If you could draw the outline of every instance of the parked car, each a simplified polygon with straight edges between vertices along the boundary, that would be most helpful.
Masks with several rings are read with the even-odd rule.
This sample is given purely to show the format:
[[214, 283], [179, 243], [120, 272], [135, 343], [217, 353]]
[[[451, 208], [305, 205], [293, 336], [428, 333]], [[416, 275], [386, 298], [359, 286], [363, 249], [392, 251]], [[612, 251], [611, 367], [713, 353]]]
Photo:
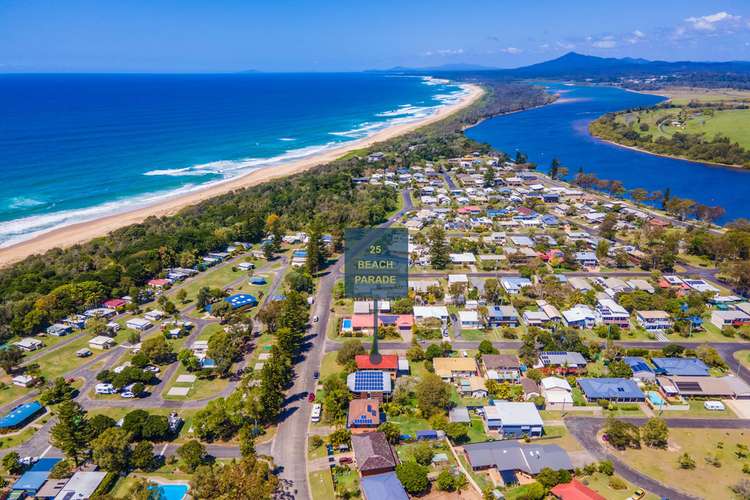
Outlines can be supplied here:
[[319, 422], [321, 418], [321, 415], [322, 407], [319, 403], [315, 403], [313, 407], [311, 415], [311, 421], [314, 422]]
[[634, 500], [639, 500], [645, 497], [645, 491], [641, 488], [637, 488], [639, 489], [636, 489], [631, 497]]
[[108, 383], [100, 383], [95, 385], [95, 393], [98, 394], [105, 395], [114, 394], [118, 392], [113, 385]]
[[144, 370], [151, 373], [159, 373], [160, 371], [160, 370], [157, 366], [149, 365], [145, 367]]
[[314, 370], [313, 377], [315, 380], [319, 379], [320, 374], [319, 371], [315, 371]]
[[307, 398], [309, 403], [315, 401], [316, 397], [314, 393], [309, 393]]
[[315, 315], [313, 318], [313, 323], [317, 323], [319, 320], [319, 316]]
[[134, 393], [130, 391], [126, 391], [122, 393], [121, 392], [121, 397], [124, 398], [131, 399], [129, 398], [134, 398], [136, 397], [135, 393]]
[[353, 461], [352, 457], [342, 457], [339, 459], [339, 463], [342, 464], [349, 464], [353, 463]]

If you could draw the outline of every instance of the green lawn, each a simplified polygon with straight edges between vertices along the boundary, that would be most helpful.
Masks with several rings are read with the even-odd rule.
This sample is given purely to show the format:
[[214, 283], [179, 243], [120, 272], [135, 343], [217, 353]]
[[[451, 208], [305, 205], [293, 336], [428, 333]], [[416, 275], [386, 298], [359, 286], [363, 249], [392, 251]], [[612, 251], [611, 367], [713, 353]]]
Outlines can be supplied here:
[[312, 472], [309, 475], [309, 482], [313, 500], [327, 500], [335, 498], [333, 482], [331, 477], [331, 473], [327, 470]]
[[[705, 409], [703, 400], [687, 400], [688, 404], [690, 407], [690, 411], [666, 411], [661, 415], [666, 418], [700, 418], [723, 419], [734, 419], [738, 417], [736, 415], [729, 406], [725, 405], [725, 411], [714, 411]], [[658, 413], [656, 409], [654, 413]]]
[[168, 293], [173, 296], [178, 288], [183, 288], [187, 294], [187, 300], [191, 301], [195, 299], [200, 288], [204, 287], [215, 288], [223, 288], [227, 286], [232, 282], [243, 276], [249, 276], [246, 272], [238, 270], [233, 270], [234, 265], [221, 265], [223, 266], [208, 270], [190, 279], [181, 287], [174, 287]]
[[353, 467], [351, 468], [344, 466], [342, 470], [334, 474], [333, 479], [336, 489], [340, 488], [349, 491], [358, 492], [360, 491], [359, 482], [359, 478], [357, 470]]
[[409, 434], [413, 436], [415, 435], [417, 430], [427, 430], [432, 429], [426, 419], [419, 418], [411, 416], [402, 415], [393, 417], [387, 420], [397, 424], [402, 434]]
[[[611, 477], [600, 473], [596, 473], [590, 476], [586, 476], [578, 479], [583, 483], [609, 500], [627, 500], [638, 487], [626, 481], [621, 477], [616, 475], [612, 477], [617, 477], [622, 480], [626, 485], [625, 489], [616, 490], [609, 485]], [[648, 492], [644, 500], [659, 500], [658, 496]]]
[[33, 426], [28, 426], [21, 431], [15, 434], [9, 435], [0, 435], [0, 449], [12, 448], [17, 446], [28, 441], [33, 436], [37, 429]]
[[[740, 443], [750, 444], [750, 430], [710, 429], [673, 429], [670, 432], [668, 448], [663, 450], [644, 447], [639, 450], [627, 450], [615, 453], [633, 467], [655, 479], [677, 487], [688, 493], [706, 498], [731, 498], [730, 486], [747, 477], [742, 471], [743, 464], [750, 463], [750, 459], [738, 459], [735, 455], [736, 445]], [[678, 457], [687, 452], [695, 461], [695, 469], [682, 469], [677, 465]], [[715, 456], [720, 461], [720, 468], [705, 462], [707, 456]]]
[[742, 350], [734, 352], [734, 358], [740, 362], [746, 369], [750, 369], [750, 350]]
[[343, 370], [343, 366], [338, 363], [336, 358], [337, 356], [337, 352], [330, 352], [325, 354], [321, 362], [320, 373], [320, 379], [323, 380], [329, 376], [339, 372]]
[[485, 432], [484, 427], [483, 419], [479, 417], [472, 417], [468, 432], [469, 438], [469, 443], [474, 443], [487, 441], [487, 436]]
[[[184, 374], [189, 374], [186, 368], [180, 364], [174, 375], [164, 389], [163, 398], [167, 400], [200, 400], [209, 398], [216, 395], [228, 387], [229, 379], [216, 377], [212, 378], [202, 378], [198, 377], [194, 383], [190, 384], [176, 382], [178, 376]], [[192, 387], [186, 396], [172, 396], [168, 395], [168, 391], [172, 386], [187, 387]]]
[[[185, 421], [175, 442], [180, 442], [188, 439], [188, 431], [192, 424], [192, 420], [195, 414], [199, 410], [188, 409], [154, 408], [145, 409], [151, 414], [162, 415], [167, 415], [175, 410], [183, 419]], [[137, 408], [109, 407], [96, 408], [89, 411], [89, 418], [101, 414], [108, 416], [117, 421], [122, 418], [128, 413]]]

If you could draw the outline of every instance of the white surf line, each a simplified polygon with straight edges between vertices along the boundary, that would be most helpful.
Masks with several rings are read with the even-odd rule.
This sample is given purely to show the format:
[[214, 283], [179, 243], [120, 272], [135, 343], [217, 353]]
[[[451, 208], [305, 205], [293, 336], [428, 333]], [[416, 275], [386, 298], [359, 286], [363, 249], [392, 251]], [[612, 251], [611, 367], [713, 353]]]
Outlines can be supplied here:
[[40, 454], [40, 458], [44, 458], [48, 452], [52, 449], [52, 445], [50, 445]]

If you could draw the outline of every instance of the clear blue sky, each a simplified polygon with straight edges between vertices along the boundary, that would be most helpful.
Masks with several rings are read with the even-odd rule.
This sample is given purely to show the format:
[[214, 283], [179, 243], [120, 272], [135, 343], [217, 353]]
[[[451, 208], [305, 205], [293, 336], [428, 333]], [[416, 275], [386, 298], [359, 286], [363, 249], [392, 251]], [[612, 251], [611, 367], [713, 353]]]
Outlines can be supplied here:
[[167, 0], [0, 0], [0, 72], [83, 71], [207, 72], [252, 69], [267, 71], [347, 71], [397, 66], [432, 66], [450, 63], [471, 63], [502, 67], [514, 67], [553, 58], [570, 50], [604, 56], [626, 56], [679, 60], [711, 60], [750, 59], [750, 5], [749, 1], [641, 0], [525, 0], [380, 0], [368, 2], [357, 0]]

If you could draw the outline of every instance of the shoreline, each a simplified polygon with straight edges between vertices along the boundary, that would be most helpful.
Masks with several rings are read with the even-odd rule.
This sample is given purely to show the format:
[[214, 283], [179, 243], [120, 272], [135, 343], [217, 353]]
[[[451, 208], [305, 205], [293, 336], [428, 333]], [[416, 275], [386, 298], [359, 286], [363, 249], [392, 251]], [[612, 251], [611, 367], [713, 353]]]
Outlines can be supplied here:
[[660, 153], [652, 152], [638, 147], [621, 144], [614, 141], [602, 138], [596, 135], [589, 130], [588, 132], [591, 137], [599, 141], [621, 148], [628, 149], [633, 151], [664, 158], [675, 160], [685, 161], [687, 162], [710, 167], [718, 167], [750, 172], [750, 169], [739, 165], [726, 164], [722, 163], [699, 160], [694, 160], [687, 158]]
[[4, 267], [22, 260], [31, 255], [43, 253], [55, 248], [65, 248], [104, 236], [114, 230], [130, 225], [139, 223], [149, 217], [160, 217], [172, 215], [184, 208], [219, 195], [309, 170], [316, 166], [331, 162], [355, 150], [369, 147], [373, 145], [413, 131], [441, 120], [476, 103], [486, 93], [480, 85], [463, 83], [459, 86], [467, 91], [466, 95], [456, 103], [445, 105], [429, 116], [417, 121], [391, 126], [367, 137], [348, 142], [315, 155], [286, 163], [254, 170], [243, 175], [190, 192], [163, 198], [159, 202], [130, 210], [52, 229], [25, 240], [0, 249], [0, 268]]

